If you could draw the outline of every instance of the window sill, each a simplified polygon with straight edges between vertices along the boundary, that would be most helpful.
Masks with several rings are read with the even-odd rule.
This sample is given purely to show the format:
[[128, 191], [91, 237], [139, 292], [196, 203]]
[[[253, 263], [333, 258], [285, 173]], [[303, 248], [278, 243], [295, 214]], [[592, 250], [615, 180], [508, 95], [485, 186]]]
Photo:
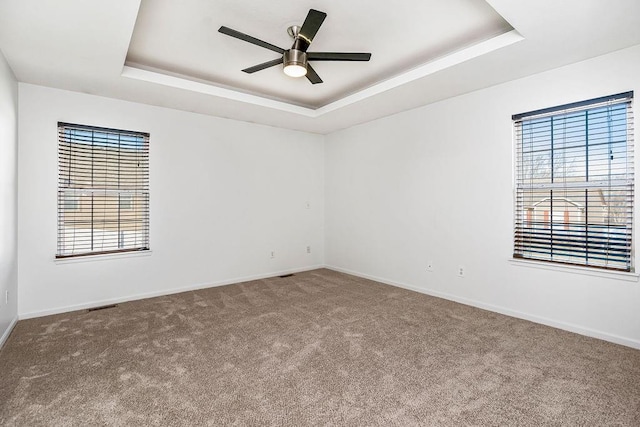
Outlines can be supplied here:
[[512, 265], [520, 267], [525, 267], [541, 269], [564, 272], [576, 274], [592, 276], [624, 281], [639, 282], [640, 274], [633, 272], [610, 271], [593, 268], [576, 266], [565, 265], [549, 263], [542, 261], [515, 259], [512, 258], [508, 260]]
[[54, 258], [54, 264], [68, 264], [84, 262], [101, 261], [111, 260], [116, 259], [137, 257], [150, 256], [153, 252], [150, 250], [146, 250], [142, 251], [137, 251], [125, 252], [110, 254], [90, 255], [86, 255], [74, 257], [66, 258]]

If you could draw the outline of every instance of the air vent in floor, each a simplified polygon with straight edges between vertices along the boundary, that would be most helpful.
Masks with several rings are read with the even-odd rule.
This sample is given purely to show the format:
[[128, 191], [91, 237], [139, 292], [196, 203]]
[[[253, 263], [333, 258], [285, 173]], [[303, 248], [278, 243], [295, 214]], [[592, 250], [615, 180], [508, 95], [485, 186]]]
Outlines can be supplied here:
[[108, 305], [91, 308], [87, 309], [87, 312], [90, 312], [95, 311], [108, 309], [117, 307], [117, 304], [110, 304], [112, 305]]

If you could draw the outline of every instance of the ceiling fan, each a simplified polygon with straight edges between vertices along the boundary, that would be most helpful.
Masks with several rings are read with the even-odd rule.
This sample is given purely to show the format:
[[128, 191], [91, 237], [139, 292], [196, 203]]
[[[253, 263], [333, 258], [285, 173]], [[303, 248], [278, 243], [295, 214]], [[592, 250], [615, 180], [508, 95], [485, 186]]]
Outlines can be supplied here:
[[284, 73], [292, 77], [300, 77], [305, 76], [313, 85], [323, 82], [308, 61], [369, 61], [372, 53], [328, 52], [306, 52], [327, 15], [326, 13], [312, 9], [310, 9], [302, 27], [294, 26], [289, 27], [287, 31], [294, 41], [292, 47], [286, 50], [261, 40], [224, 26], [219, 27], [219, 32], [276, 52], [282, 55], [280, 58], [262, 63], [242, 70], [250, 74], [282, 63]]

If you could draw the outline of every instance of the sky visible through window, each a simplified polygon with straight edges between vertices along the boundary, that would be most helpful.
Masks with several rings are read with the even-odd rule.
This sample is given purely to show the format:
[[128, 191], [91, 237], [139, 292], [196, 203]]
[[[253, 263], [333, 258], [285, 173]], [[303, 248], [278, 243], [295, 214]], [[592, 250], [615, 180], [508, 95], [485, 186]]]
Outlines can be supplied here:
[[605, 179], [625, 179], [627, 174], [627, 149], [626, 145], [627, 135], [626, 105], [619, 104], [609, 107], [602, 107], [589, 110], [523, 121], [522, 126], [522, 157], [526, 159], [529, 166], [522, 176], [524, 180], [539, 183], [552, 183], [561, 180], [589, 182]]
[[88, 129], [69, 128], [65, 128], [63, 132], [65, 137], [74, 143], [91, 145], [101, 147], [125, 147], [131, 149], [141, 150], [144, 149], [145, 139], [140, 135], [121, 133], [116, 133], [96, 131]]

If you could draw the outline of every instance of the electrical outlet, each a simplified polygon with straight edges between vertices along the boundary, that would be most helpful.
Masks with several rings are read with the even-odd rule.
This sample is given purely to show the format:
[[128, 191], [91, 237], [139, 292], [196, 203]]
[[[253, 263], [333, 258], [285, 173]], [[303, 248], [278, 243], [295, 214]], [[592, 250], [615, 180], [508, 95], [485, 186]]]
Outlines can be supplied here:
[[275, 258], [275, 251], [271, 251], [270, 253], [270, 257], [271, 259]]
[[465, 267], [461, 266], [459, 266], [458, 269], [458, 277], [462, 277], [461, 278], [465, 276]]
[[307, 246], [306, 249], [306, 251], [309, 255], [311, 252], [311, 246]]
[[433, 261], [429, 261], [427, 264], [427, 270], [428, 272], [432, 272], [433, 270]]

